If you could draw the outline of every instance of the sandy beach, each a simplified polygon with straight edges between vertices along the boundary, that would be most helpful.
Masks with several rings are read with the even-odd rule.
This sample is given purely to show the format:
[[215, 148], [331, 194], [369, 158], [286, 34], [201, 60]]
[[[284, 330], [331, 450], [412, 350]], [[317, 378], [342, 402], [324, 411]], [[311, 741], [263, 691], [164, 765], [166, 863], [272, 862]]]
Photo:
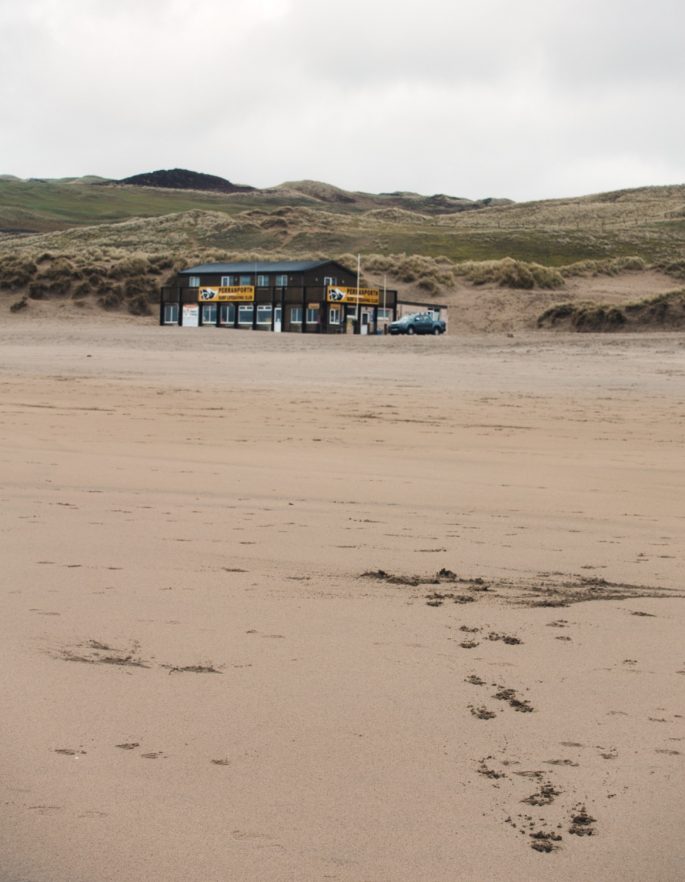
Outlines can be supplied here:
[[685, 456], [685, 339], [679, 334], [593, 335], [516, 334], [374, 339], [169, 328], [107, 317], [60, 320], [46, 316], [0, 323], [1, 614], [0, 882], [310, 882], [529, 882], [677, 882], [685, 865]]

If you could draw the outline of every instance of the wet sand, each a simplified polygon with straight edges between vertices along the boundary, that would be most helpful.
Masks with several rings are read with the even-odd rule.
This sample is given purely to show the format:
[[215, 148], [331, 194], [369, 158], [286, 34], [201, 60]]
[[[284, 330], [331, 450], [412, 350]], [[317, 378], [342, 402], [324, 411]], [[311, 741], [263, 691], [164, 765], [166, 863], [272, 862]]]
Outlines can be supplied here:
[[685, 550], [685, 341], [679, 335], [463, 337], [401, 340], [332, 339], [202, 329], [165, 329], [104, 318], [76, 323], [44, 319], [0, 325], [0, 427], [3, 675], [0, 679], [0, 882], [206, 882], [225, 879], [399, 882], [468, 880], [677, 880], [685, 860], [685, 680], [683, 559]]

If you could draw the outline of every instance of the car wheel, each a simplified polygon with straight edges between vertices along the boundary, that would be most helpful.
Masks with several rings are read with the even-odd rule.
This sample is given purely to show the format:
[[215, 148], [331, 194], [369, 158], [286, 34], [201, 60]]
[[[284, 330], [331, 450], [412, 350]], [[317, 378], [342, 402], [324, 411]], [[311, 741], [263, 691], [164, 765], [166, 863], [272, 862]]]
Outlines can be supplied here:
[[434, 336], [440, 335], [441, 332], [439, 327], [435, 327], [432, 332]]
[[414, 327], [413, 326], [409, 326], [406, 332], [409, 335], [414, 335], [416, 332]]

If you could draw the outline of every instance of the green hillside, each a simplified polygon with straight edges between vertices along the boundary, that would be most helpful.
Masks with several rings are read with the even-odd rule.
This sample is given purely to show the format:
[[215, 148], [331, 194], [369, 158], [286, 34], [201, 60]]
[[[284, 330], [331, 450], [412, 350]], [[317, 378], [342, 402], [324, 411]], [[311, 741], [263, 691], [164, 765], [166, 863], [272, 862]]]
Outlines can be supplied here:
[[251, 201], [239, 199], [240, 193], [234, 196], [188, 191], [176, 191], [107, 184], [75, 182], [56, 182], [0, 180], [0, 231], [43, 232], [62, 230], [69, 227], [113, 222], [142, 217], [154, 217], [198, 208], [232, 214], [249, 207]]
[[156, 252], [200, 247], [276, 251], [298, 254], [345, 252], [405, 253], [447, 257], [454, 261], [514, 258], [558, 267], [579, 260], [636, 254], [649, 261], [680, 258], [685, 244], [685, 186], [644, 188], [577, 198], [516, 204], [498, 200], [474, 202], [452, 197], [425, 197], [411, 193], [377, 194], [353, 193], [312, 181], [292, 182], [266, 190], [228, 194], [122, 185], [96, 180], [24, 181], [0, 178], [0, 249], [31, 246], [53, 248], [93, 246], [133, 248]]

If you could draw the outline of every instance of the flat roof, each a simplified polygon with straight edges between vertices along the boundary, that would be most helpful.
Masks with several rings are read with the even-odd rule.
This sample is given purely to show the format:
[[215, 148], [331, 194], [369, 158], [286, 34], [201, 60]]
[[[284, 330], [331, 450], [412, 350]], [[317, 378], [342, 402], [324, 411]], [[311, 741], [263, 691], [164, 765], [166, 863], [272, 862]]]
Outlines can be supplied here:
[[250, 261], [231, 263], [208, 263], [195, 266], [179, 271], [178, 275], [222, 274], [255, 272], [259, 273], [270, 272], [282, 273], [307, 271], [331, 264], [347, 269], [334, 260], [318, 260], [314, 261], [286, 261], [272, 262]]

